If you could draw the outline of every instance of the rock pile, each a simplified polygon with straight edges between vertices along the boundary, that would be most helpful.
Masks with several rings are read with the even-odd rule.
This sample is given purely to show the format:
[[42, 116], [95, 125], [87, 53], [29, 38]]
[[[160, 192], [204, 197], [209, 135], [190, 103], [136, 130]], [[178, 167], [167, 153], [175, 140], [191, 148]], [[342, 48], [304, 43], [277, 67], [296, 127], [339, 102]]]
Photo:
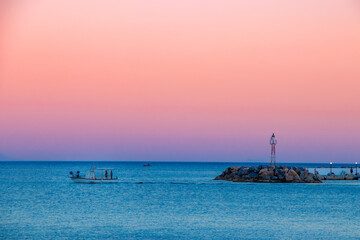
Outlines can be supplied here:
[[274, 167], [275, 166], [259, 165], [260, 166], [244, 167], [230, 167], [225, 170], [221, 175], [217, 176], [214, 180], [223, 180], [237, 182], [262, 182], [277, 183], [281, 182], [286, 183], [320, 183], [322, 182], [317, 175], [309, 173], [308, 169], [301, 167], [291, 167], [282, 165]]

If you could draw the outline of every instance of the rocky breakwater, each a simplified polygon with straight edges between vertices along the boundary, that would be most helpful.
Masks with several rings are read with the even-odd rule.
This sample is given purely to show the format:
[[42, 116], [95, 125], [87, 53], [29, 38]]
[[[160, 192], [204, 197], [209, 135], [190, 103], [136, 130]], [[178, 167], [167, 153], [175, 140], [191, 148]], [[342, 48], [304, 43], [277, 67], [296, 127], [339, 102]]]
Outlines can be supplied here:
[[309, 173], [308, 169], [301, 167], [291, 167], [282, 165], [274, 167], [275, 166], [259, 165], [261, 166], [243, 167], [230, 167], [226, 169], [223, 173], [215, 178], [215, 180], [223, 180], [237, 182], [255, 182], [278, 183], [320, 183], [322, 182], [317, 175]]

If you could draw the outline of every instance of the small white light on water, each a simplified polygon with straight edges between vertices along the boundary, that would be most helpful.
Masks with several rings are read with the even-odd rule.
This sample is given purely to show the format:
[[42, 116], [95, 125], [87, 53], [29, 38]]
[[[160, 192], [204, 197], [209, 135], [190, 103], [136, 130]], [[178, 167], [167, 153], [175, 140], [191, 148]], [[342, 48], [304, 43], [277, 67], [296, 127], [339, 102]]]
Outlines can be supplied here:
[[332, 164], [332, 162], [329, 163]]

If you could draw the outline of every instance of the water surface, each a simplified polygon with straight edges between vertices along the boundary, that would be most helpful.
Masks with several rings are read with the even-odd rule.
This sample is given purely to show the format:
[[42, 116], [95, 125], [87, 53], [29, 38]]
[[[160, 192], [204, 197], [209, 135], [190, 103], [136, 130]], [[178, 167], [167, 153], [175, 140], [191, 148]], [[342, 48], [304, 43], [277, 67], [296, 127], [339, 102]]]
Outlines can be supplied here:
[[[97, 184], [93, 185], [72, 183], [67, 177], [69, 171], [80, 170], [83, 174], [91, 167], [91, 163], [83, 162], [0, 162], [0, 239], [48, 239], [52, 238], [63, 239], [100, 239], [104, 238], [117, 239], [290, 239], [360, 239], [360, 181], [328, 181], [322, 184], [288, 184], [236, 183], [212, 180], [228, 166], [255, 165], [246, 163], [152, 163], [152, 167], [142, 167], [143, 163], [115, 162], [94, 163], [98, 167], [116, 167], [120, 182], [116, 184]], [[300, 166], [317, 167], [322, 165], [308, 165], [297, 164]]]

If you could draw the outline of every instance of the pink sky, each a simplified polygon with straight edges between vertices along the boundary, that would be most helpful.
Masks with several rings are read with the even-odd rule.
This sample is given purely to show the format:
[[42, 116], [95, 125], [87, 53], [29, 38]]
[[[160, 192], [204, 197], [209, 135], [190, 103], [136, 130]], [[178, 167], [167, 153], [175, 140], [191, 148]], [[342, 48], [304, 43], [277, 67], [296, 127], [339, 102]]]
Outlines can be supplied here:
[[278, 162], [360, 162], [360, 12], [360, 3], [352, 0], [307, 0], [179, 1], [160, 0], [156, 1], [48, 0], [19, 0], [0, 3], [0, 153], [22, 160], [114, 160], [241, 161], [268, 161], [270, 157], [269, 138], [274, 131], [278, 139]]

